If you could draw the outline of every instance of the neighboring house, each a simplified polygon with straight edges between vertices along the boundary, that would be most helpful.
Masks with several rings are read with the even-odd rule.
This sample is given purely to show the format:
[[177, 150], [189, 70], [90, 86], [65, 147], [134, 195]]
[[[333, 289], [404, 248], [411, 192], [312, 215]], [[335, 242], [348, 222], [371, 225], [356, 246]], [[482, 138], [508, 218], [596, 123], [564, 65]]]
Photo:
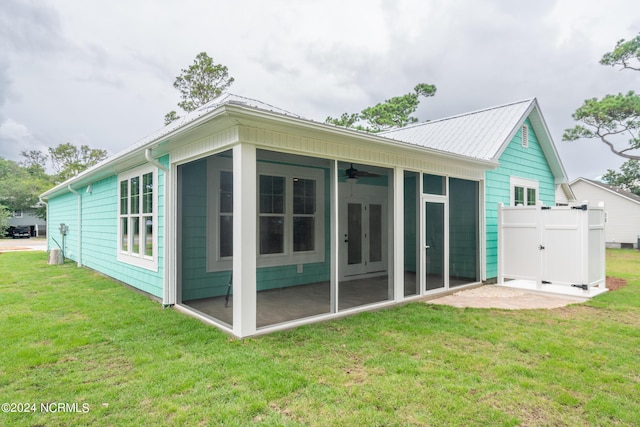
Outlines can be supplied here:
[[618, 248], [637, 248], [637, 243], [640, 236], [640, 196], [617, 187], [600, 182], [583, 178], [579, 178], [571, 182], [571, 187], [578, 201], [587, 200], [592, 203], [604, 202], [607, 218], [605, 233], [605, 240], [607, 247]]
[[555, 187], [566, 184], [566, 176], [535, 99], [525, 101], [377, 135], [311, 121], [258, 101], [225, 93], [212, 102], [42, 195], [48, 203], [49, 223], [66, 225], [65, 256], [161, 299], [164, 305], [175, 307], [241, 337], [383, 307], [495, 278], [497, 259], [497, 204], [555, 203]]
[[46, 236], [46, 221], [37, 216], [35, 207], [31, 209], [21, 209], [13, 211], [7, 222], [7, 226], [10, 227], [26, 226], [30, 228], [31, 236], [33, 237]]

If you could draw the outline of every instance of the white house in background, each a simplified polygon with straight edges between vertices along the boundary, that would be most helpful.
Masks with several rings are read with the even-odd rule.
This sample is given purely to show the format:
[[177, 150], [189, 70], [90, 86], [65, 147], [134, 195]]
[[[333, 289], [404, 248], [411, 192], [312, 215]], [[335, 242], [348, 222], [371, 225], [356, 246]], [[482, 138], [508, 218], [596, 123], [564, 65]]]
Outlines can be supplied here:
[[37, 211], [34, 207], [29, 209], [22, 209], [14, 210], [8, 219], [7, 224], [10, 227], [29, 226], [32, 237], [45, 236], [46, 234], [46, 221], [43, 219], [37, 216]]
[[592, 203], [604, 202], [607, 214], [607, 223], [605, 231], [605, 240], [607, 247], [618, 248], [637, 248], [637, 242], [640, 235], [640, 196], [613, 186], [600, 182], [583, 178], [572, 181], [570, 185], [578, 201], [587, 200]]

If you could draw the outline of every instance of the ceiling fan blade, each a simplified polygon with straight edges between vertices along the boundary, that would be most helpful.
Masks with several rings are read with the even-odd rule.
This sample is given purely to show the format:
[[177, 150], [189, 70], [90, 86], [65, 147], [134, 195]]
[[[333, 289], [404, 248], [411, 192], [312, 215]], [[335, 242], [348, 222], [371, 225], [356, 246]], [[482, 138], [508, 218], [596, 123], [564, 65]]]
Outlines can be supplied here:
[[357, 176], [362, 177], [367, 177], [376, 178], [381, 176], [378, 174], [365, 171], [357, 171], [356, 174]]

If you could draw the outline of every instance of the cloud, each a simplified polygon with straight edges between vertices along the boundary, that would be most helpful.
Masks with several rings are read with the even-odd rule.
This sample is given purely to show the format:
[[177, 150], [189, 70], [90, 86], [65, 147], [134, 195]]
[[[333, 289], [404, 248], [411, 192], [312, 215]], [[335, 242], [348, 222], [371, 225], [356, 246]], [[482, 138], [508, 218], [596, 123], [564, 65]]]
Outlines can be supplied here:
[[60, 35], [61, 29], [60, 22], [57, 12], [46, 4], [33, 0], [3, 0], [3, 4], [0, 10], [0, 49], [7, 51], [13, 51], [37, 53], [49, 51], [56, 48], [61, 40]]

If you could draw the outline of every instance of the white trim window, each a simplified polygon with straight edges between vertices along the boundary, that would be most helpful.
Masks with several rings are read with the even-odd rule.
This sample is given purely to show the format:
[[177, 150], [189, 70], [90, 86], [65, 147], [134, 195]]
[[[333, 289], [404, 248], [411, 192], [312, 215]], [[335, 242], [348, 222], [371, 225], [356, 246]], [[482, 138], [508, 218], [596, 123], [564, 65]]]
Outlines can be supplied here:
[[[257, 267], [265, 267], [298, 264], [324, 261], [325, 256], [324, 215], [324, 169], [259, 162], [257, 166], [257, 249]], [[233, 185], [230, 159], [213, 157], [208, 160], [208, 182], [212, 189], [208, 194], [208, 209], [207, 232], [209, 244], [207, 246], [207, 271], [224, 271], [232, 268], [233, 237]]]
[[118, 243], [117, 260], [152, 270], [157, 271], [157, 170], [152, 167], [146, 166], [122, 173], [118, 177]]
[[18, 210], [14, 210], [12, 213], [13, 218], [23, 218], [23, 210], [21, 209], [16, 209]]
[[522, 178], [512, 177], [510, 178], [511, 200], [511, 206], [531, 206], [536, 205], [539, 191], [539, 181]]

